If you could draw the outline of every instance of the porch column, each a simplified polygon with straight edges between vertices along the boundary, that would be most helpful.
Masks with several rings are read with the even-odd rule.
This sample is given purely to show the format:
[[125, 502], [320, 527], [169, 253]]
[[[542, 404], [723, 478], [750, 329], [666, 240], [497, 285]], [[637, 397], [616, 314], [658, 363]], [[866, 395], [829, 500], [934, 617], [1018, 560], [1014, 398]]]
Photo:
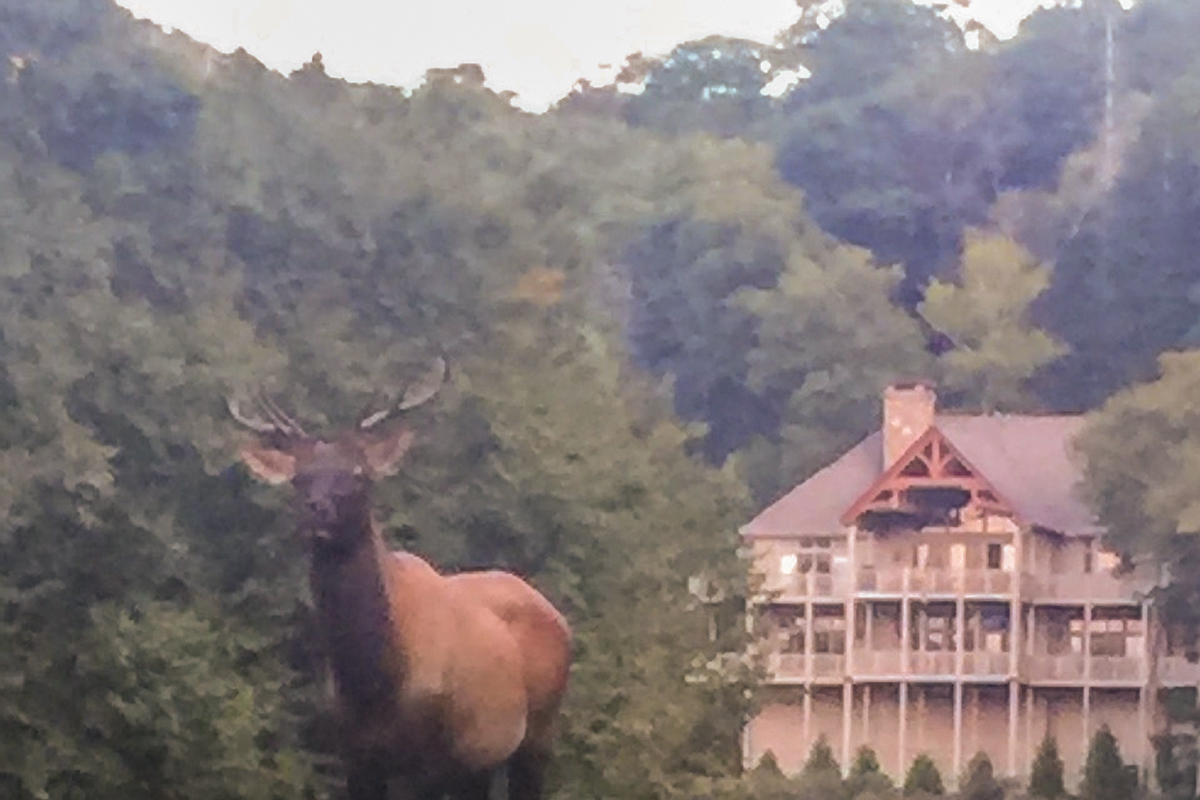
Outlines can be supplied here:
[[843, 719], [841, 753], [841, 762], [843, 774], [848, 769], [851, 749], [851, 735], [853, 703], [853, 683], [847, 677], [843, 685]]
[[1082, 646], [1084, 653], [1084, 680], [1082, 701], [1083, 733], [1084, 742], [1082, 752], [1087, 754], [1091, 739], [1091, 724], [1090, 720], [1091, 702], [1091, 629], [1093, 607], [1090, 599], [1085, 602], [1084, 609], [1084, 633]]
[[[854, 671], [856, 592], [852, 589], [845, 604], [845, 672], [843, 694], [844, 711], [843, 715], [842, 758], [843, 771], [848, 770], [851, 756], [851, 732], [853, 699]], [[852, 578], [852, 585], [857, 587], [857, 561], [856, 557], [857, 527], [851, 527], [848, 532], [847, 553], [848, 570]]]
[[812, 708], [813, 670], [814, 608], [810, 594], [804, 605], [806, 631], [804, 643], [805, 667], [805, 683], [802, 704], [804, 748], [806, 753], [810, 750], [813, 742], [812, 731]]
[[871, 741], [870, 736], [870, 719], [871, 695], [871, 684], [863, 684], [863, 691], [862, 720], [862, 738], [864, 743], [868, 743]]
[[907, 745], [908, 723], [908, 692], [909, 686], [907, 680], [902, 679], [899, 686], [899, 720], [898, 743], [898, 763], [894, 775], [905, 775], [907, 767]]
[[1019, 700], [1020, 684], [1016, 679], [1010, 679], [1008, 686], [1009, 699], [1008, 718], [1008, 740], [1007, 744], [1008, 754], [1008, 773], [1010, 777], [1018, 776], [1017, 753], [1017, 731], [1019, 720]]
[[1025, 747], [1026, 751], [1026, 765], [1031, 767], [1037, 745], [1034, 741], [1034, 733], [1033, 722], [1035, 703], [1035, 688], [1031, 685], [1026, 687], [1025, 692], [1025, 735], [1026, 743]]
[[965, 618], [965, 600], [963, 594], [964, 588], [961, 575], [959, 589], [956, 601], [955, 622], [956, 641], [954, 687], [953, 750], [953, 773], [956, 786], [962, 768], [962, 748], [963, 681]]
[[926, 704], [927, 684], [919, 684], [915, 687], [918, 691], [917, 702], [918, 734], [918, 745], [917, 752], [923, 752], [927, 749], [926, 732], [926, 727], [925, 722], [927, 717], [926, 708]]
[[1008, 775], [1015, 777], [1018, 771], [1017, 761], [1020, 677], [1022, 633], [1021, 606], [1022, 597], [1021, 592], [1025, 558], [1024, 548], [1025, 532], [1019, 528], [1013, 533], [1014, 549], [1014, 561], [1010, 589], [1011, 593], [1009, 614], [1010, 620], [1010, 628], [1007, 638], [1009, 657], [1008, 671], [1009, 675], [1008, 766]]
[[1151, 636], [1148, 602], [1142, 602], [1141, 609], [1143, 636], [1140, 670], [1140, 684], [1138, 692], [1138, 723], [1139, 739], [1138, 758], [1140, 778], [1147, 779], [1149, 750], [1148, 741], [1149, 733], [1148, 710], [1150, 701], [1155, 695], [1155, 679]]
[[955, 783], [957, 786], [957, 776], [961, 775], [962, 765], [962, 727], [963, 705], [963, 684], [960, 678], [954, 682], [953, 707], [953, 765], [952, 769]]

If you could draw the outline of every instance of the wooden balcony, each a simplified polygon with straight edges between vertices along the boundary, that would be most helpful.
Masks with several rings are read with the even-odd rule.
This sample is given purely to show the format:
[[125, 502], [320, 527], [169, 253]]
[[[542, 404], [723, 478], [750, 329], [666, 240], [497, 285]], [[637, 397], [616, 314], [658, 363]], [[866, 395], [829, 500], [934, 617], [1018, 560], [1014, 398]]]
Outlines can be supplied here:
[[1014, 573], [1001, 570], [975, 569], [933, 569], [864, 567], [857, 572], [856, 589], [859, 593], [889, 596], [899, 596], [906, 594], [923, 597], [956, 597], [960, 595], [971, 597], [1008, 597], [1019, 588]]
[[771, 595], [774, 602], [782, 603], [797, 602], [808, 600], [824, 600], [838, 602], [844, 601], [850, 590], [850, 583], [847, 570], [836, 570], [829, 573], [808, 572], [789, 575], [776, 575], [763, 582], [762, 591]]
[[1157, 661], [1158, 681], [1161, 686], [1166, 687], [1196, 686], [1200, 684], [1200, 663], [1193, 663], [1183, 656], [1161, 656]]
[[[898, 679], [948, 681], [955, 680], [959, 674], [956, 651], [927, 652], [909, 651], [907, 672], [904, 667], [902, 650], [856, 650], [853, 659], [853, 671], [855, 679]], [[1003, 681], [1007, 679], [1009, 672], [1009, 653], [963, 652], [961, 676], [967, 680]]]
[[[958, 654], [953, 651], [924, 652], [912, 651], [907, 654], [907, 670], [901, 650], [856, 650], [853, 655], [853, 678], [857, 681], [913, 681], [950, 682], [960, 679], [969, 682], [1004, 682], [1010, 679], [1010, 654], [1005, 652], [963, 652], [960, 672]], [[1019, 670], [1023, 682], [1046, 686], [1139, 686], [1143, 680], [1143, 661], [1140, 657], [1092, 656], [1090, 666], [1081, 654], [1057, 656], [1042, 655], [1026, 656], [1020, 659]], [[802, 653], [776, 653], [767, 656], [768, 682], [779, 685], [801, 685], [807, 683], [834, 685], [842, 683], [846, 676], [846, 656], [841, 654], [815, 653], [807, 657]], [[1200, 664], [1190, 664], [1180, 656], [1159, 660], [1160, 682], [1163, 686], [1196, 685], [1200, 680]]]
[[980, 651], [963, 653], [963, 677], [992, 680], [1006, 680], [1010, 673], [1010, 654], [1006, 652], [989, 652]]
[[846, 659], [843, 654], [814, 653], [808, 656], [802, 653], [774, 653], [767, 656], [768, 683], [777, 684], [802, 684], [808, 682], [834, 684], [840, 683], [844, 680]]
[[1029, 599], [1042, 604], [1065, 604], [1074, 605], [1092, 602], [1125, 604], [1137, 602], [1135, 593], [1149, 589], [1149, 583], [1131, 578], [1119, 578], [1104, 572], [1074, 573], [1056, 575], [1044, 574], [1034, 575]]
[[1025, 673], [1028, 682], [1035, 684], [1056, 685], [1076, 685], [1085, 683], [1105, 685], [1138, 685], [1142, 680], [1144, 660], [1140, 657], [1116, 656], [1092, 656], [1090, 660], [1090, 671], [1088, 661], [1081, 653], [1057, 656], [1037, 655], [1027, 657]]
[[1134, 604], [1138, 602], [1137, 593], [1150, 587], [1144, 580], [1114, 576], [1104, 572], [1059, 574], [1017, 573], [996, 569], [955, 569], [896, 567], [862, 567], [852, 575], [848, 569], [836, 565], [830, 573], [811, 572], [788, 575], [773, 574], [764, 580], [762, 591], [771, 596], [774, 602], [784, 603], [810, 601], [844, 602], [852, 591], [860, 595], [883, 597], [898, 597], [941, 598], [1008, 599], [1016, 592], [1023, 600], [1045, 605], [1081, 605], [1088, 602], [1104, 604]]

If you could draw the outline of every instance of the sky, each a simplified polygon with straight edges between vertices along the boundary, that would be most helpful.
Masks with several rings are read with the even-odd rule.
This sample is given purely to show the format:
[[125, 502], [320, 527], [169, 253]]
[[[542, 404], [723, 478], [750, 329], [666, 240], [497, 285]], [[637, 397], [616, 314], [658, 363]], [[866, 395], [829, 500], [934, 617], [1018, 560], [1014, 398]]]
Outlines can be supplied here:
[[[117, 1], [138, 16], [183, 32], [226, 53], [243, 47], [270, 68], [289, 73], [320, 51], [329, 74], [352, 81], [371, 81], [407, 87], [417, 87], [427, 69], [471, 62], [482, 64], [490, 88], [517, 92], [516, 105], [538, 112], [567, 93], [579, 78], [604, 79], [603, 64], [619, 65], [629, 53], [667, 54], [676, 44], [716, 33], [768, 41], [798, 17], [795, 0], [511, 0], [504, 2], [481, 0], [126, 0]], [[1038, 7], [1044, 0], [972, 0], [973, 14], [1004, 39], [1014, 34], [1021, 19]]]

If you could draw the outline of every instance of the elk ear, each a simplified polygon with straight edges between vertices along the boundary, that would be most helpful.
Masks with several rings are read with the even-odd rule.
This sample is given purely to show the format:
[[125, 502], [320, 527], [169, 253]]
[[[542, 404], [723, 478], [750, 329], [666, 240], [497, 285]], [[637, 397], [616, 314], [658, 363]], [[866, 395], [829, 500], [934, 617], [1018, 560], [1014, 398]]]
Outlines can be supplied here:
[[277, 485], [290, 481], [295, 475], [296, 460], [294, 456], [286, 452], [270, 448], [254, 445], [242, 447], [240, 454], [241, 460], [256, 477], [271, 485]]
[[368, 466], [373, 476], [380, 477], [393, 475], [398, 471], [400, 461], [414, 441], [415, 435], [411, 429], [401, 427], [381, 437], [368, 442], [362, 449]]

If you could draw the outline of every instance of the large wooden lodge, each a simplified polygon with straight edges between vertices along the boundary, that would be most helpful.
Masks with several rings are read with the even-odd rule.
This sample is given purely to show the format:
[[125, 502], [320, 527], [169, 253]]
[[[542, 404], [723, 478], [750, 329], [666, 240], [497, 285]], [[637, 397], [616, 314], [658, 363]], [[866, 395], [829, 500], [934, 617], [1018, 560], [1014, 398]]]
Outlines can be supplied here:
[[744, 730], [744, 758], [749, 767], [770, 751], [784, 771], [798, 771], [818, 737], [825, 736], [845, 767], [864, 743], [874, 748], [885, 771], [899, 779], [917, 753], [928, 753], [951, 783], [977, 751], [988, 752], [998, 773], [1026, 778], [1037, 747], [1047, 731], [1055, 736], [1070, 780], [1079, 775], [1090, 736], [1105, 723], [1117, 738], [1126, 759], [1148, 768], [1153, 758], [1149, 737], [1164, 724], [1161, 697], [1166, 688], [1197, 685], [1200, 672], [1158, 627], [1144, 594], [1158, 579], [1152, 570], [1122, 571], [1117, 557], [1103, 549], [1096, 519], [1077, 492], [1082, 473], [1071, 442], [1083, 422], [1081, 417], [939, 414], [934, 389], [919, 382], [892, 386], [884, 394], [883, 427], [759, 514], [742, 529], [762, 585], [759, 600], [767, 623], [769, 679], [762, 709]]

